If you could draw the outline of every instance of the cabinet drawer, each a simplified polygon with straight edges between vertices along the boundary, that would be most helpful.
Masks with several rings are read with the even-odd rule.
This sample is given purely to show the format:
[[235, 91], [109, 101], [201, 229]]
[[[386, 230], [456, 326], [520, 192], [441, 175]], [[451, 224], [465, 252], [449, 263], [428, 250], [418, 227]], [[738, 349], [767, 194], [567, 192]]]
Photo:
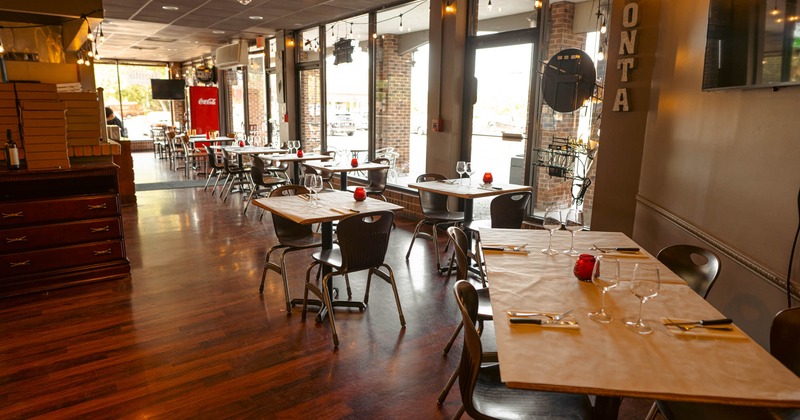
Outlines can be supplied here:
[[122, 240], [106, 241], [34, 251], [0, 255], [0, 278], [44, 272], [57, 269], [77, 267], [123, 259], [124, 255], [124, 246]]
[[110, 217], [119, 215], [119, 203], [118, 196], [114, 194], [107, 195], [97, 195], [73, 197], [61, 199], [39, 200], [0, 203], [0, 228], [22, 226], [35, 224]]
[[58, 247], [67, 245], [121, 238], [120, 218], [112, 218], [96, 219], [83, 221], [24, 227], [0, 230], [0, 254], [5, 253], [18, 252], [48, 247]]

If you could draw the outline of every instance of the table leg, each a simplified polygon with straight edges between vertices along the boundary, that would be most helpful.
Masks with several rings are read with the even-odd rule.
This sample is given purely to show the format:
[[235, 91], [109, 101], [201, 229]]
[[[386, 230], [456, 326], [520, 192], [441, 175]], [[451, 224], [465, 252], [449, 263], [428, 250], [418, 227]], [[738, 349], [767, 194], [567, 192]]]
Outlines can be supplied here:
[[592, 417], [593, 420], [608, 420], [617, 419], [619, 410], [621, 403], [621, 397], [597, 396], [593, 410]]
[[299, 178], [300, 178], [300, 165], [299, 161], [293, 161], [293, 183], [296, 185], [301, 185]]
[[343, 191], [347, 191], [347, 172], [345, 171], [341, 171], [340, 174], [340, 190]]

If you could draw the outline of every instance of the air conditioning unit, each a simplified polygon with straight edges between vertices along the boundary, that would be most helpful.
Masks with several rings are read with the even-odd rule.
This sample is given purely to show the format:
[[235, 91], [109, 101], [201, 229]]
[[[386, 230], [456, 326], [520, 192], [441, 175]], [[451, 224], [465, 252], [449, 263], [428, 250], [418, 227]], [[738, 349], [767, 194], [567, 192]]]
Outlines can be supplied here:
[[236, 43], [223, 46], [218, 48], [215, 52], [215, 62], [217, 67], [221, 69], [227, 69], [242, 66], [246, 66], [248, 63], [248, 47], [246, 42], [241, 43]]

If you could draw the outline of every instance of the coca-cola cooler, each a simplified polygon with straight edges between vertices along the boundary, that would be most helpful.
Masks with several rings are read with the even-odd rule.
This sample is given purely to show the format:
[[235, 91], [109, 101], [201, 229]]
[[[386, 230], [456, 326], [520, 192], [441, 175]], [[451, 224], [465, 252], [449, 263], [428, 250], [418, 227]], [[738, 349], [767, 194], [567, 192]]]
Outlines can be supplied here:
[[214, 87], [200, 86], [190, 86], [188, 99], [190, 128], [196, 130], [196, 134], [205, 134], [210, 132], [219, 130], [219, 123], [218, 88]]

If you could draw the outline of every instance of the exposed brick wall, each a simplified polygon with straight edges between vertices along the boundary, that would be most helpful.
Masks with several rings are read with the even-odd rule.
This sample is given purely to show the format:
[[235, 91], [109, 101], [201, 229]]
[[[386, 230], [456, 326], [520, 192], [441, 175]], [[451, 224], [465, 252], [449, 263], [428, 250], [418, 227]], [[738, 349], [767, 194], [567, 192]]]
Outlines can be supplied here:
[[266, 135], [266, 125], [268, 116], [266, 114], [266, 75], [264, 71], [263, 61], [263, 57], [255, 57], [250, 59], [250, 64], [247, 71], [248, 83], [248, 89], [247, 93], [248, 103], [248, 117], [249, 127], [248, 132], [252, 135], [259, 135], [263, 140]]
[[300, 72], [300, 139], [302, 142], [302, 148], [306, 150], [317, 150], [321, 147], [320, 136], [320, 127], [321, 123], [320, 112], [321, 97], [320, 86], [320, 72], [317, 68], [313, 70], [305, 70]]
[[[568, 2], [553, 3], [550, 9], [548, 57], [551, 57], [563, 49], [570, 48], [584, 49], [586, 42], [586, 34], [576, 34], [572, 33], [575, 4]], [[535, 208], [555, 207], [566, 208], [571, 205], [573, 197], [573, 180], [555, 176], [549, 176], [547, 168], [538, 167], [537, 194]], [[575, 139], [582, 111], [586, 113], [586, 108], [570, 113], [556, 113], [547, 105], [542, 106], [542, 136], [541, 147], [545, 148], [554, 143], [554, 137]], [[590, 187], [584, 197], [584, 203], [583, 207], [587, 221], [590, 219], [594, 188]], [[596, 121], [600, 111], [600, 105], [596, 103], [592, 111], [592, 121]], [[596, 127], [591, 131], [589, 139], [580, 139], [584, 141], [591, 140], [596, 141], [598, 137]], [[597, 63], [598, 74], [605, 74], [605, 61]], [[592, 164], [588, 177], [593, 180], [596, 160]]]
[[376, 39], [377, 55], [376, 71], [377, 75], [376, 110], [376, 150], [391, 147], [400, 154], [395, 164], [398, 174], [407, 174], [409, 166], [411, 99], [411, 79], [413, 52], [400, 55], [398, 50], [400, 37], [388, 34]]

